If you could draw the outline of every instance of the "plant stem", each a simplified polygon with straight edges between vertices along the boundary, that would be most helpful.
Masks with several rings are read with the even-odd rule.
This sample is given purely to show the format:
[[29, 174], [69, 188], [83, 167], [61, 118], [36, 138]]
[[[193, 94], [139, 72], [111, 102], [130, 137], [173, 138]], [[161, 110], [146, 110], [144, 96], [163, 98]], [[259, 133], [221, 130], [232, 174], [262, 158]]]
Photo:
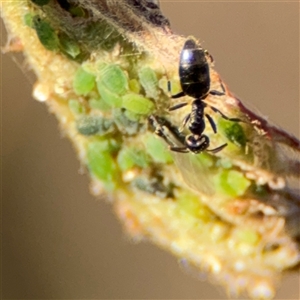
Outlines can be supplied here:
[[[274, 296], [274, 286], [282, 272], [299, 264], [299, 195], [286, 177], [299, 178], [299, 159], [286, 161], [281, 152], [282, 145], [299, 153], [300, 144], [297, 139], [271, 125], [250, 111], [230, 92], [225, 84], [223, 97], [209, 96], [205, 101], [208, 111], [213, 117], [219, 130], [216, 135], [208, 125], [205, 132], [210, 138], [214, 146], [229, 144], [225, 149], [217, 153], [186, 154], [171, 152], [165, 142], [156, 135], [149, 122], [149, 116], [173, 126], [161, 125], [163, 130], [180, 127], [183, 117], [190, 111], [190, 106], [169, 113], [168, 108], [176, 102], [170, 98], [167, 83], [172, 82], [172, 95], [180, 91], [178, 73], [178, 56], [186, 39], [172, 33], [168, 21], [157, 8], [147, 9], [143, 5], [133, 6], [134, 1], [73, 1], [35, 0], [2, 2], [2, 14], [10, 36], [10, 42], [6, 47], [6, 51], [21, 50], [37, 77], [33, 95], [39, 101], [43, 101], [56, 116], [64, 133], [68, 136], [77, 151], [78, 158], [90, 173], [94, 194], [103, 194], [112, 198], [114, 207], [129, 234], [136, 239], [146, 236], [155, 243], [209, 273], [229, 290], [237, 293], [246, 291], [253, 298], [270, 298]], [[211, 90], [220, 90], [223, 85], [211, 62], [210, 67]], [[237, 123], [225, 120], [222, 114], [243, 120]]]

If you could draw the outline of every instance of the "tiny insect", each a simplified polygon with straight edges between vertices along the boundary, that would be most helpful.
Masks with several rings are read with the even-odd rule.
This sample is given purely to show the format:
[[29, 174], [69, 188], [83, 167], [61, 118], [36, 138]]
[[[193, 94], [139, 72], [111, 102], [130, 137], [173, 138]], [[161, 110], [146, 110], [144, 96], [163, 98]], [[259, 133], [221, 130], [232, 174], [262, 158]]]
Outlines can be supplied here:
[[[217, 132], [217, 127], [212, 117], [204, 112], [205, 107], [210, 107], [215, 112], [219, 113], [224, 119], [236, 122], [240, 122], [241, 120], [237, 118], [229, 118], [216, 108], [202, 101], [210, 94], [216, 96], [224, 96], [224, 86], [221, 83], [222, 92], [215, 90], [210, 90], [210, 72], [209, 61], [213, 62], [212, 56], [192, 39], [188, 39], [184, 45], [180, 55], [179, 70], [179, 74], [182, 91], [170, 97], [174, 99], [188, 95], [194, 99], [191, 105], [191, 111], [183, 120], [183, 128], [187, 125], [189, 130], [192, 133], [185, 137], [184, 147], [170, 146], [170, 150], [183, 153], [193, 152], [194, 153], [199, 153], [205, 151], [216, 153], [220, 151], [228, 145], [226, 143], [214, 149], [208, 149], [210, 142], [208, 136], [204, 135], [205, 127], [204, 115], [206, 117], [215, 133]], [[169, 111], [177, 110], [189, 104], [187, 102], [183, 102], [169, 108]], [[171, 90], [170, 82], [168, 82], [168, 90]]]

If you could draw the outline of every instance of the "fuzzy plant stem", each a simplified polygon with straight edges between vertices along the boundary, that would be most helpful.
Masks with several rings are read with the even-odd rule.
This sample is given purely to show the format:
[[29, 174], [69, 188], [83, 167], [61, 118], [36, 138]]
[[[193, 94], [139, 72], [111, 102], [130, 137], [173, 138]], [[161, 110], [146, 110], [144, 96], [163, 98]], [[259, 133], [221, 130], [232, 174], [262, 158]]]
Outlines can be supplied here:
[[[181, 103], [183, 99], [171, 99], [170, 95], [181, 91], [178, 69], [178, 58], [186, 38], [173, 34], [167, 19], [161, 12], [156, 1], [106, 0], [93, 1], [89, 0], [68, 1], [46, 0], [2, 1], [2, 15], [10, 37], [4, 51], [22, 51], [27, 62], [36, 75], [37, 80], [33, 88], [33, 94], [36, 99], [45, 103], [58, 120], [62, 130], [73, 144], [79, 159], [90, 175], [92, 183], [92, 193], [112, 199], [113, 206], [128, 233], [136, 240], [146, 237], [158, 245], [201, 270], [209, 273], [215, 282], [224, 285], [228, 292], [233, 294], [246, 293], [253, 299], [269, 299], [275, 296], [275, 287], [283, 272], [299, 266], [299, 215], [300, 209], [299, 192], [288, 179], [299, 178], [299, 160], [286, 160], [281, 151], [283, 146], [299, 153], [300, 143], [296, 138], [273, 126], [254, 114], [232, 95], [215, 70], [213, 62], [209, 60], [210, 89], [220, 93], [205, 98], [206, 114], [213, 117], [217, 130], [207, 124], [205, 132], [211, 142], [210, 149], [227, 144], [219, 153], [204, 151], [200, 154], [171, 152], [170, 146], [185, 147], [185, 136], [189, 133], [187, 126], [180, 131], [183, 119], [191, 110], [190, 105], [170, 112], [168, 107]], [[190, 104], [193, 99], [185, 97], [184, 101]], [[238, 122], [230, 120], [223, 116], [239, 120]]]

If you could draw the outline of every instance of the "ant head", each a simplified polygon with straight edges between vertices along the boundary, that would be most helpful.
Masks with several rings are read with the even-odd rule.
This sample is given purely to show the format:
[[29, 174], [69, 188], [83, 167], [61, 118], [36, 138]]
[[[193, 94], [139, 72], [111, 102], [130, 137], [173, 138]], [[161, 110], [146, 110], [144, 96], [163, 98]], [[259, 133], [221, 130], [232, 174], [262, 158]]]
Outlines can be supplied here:
[[193, 49], [197, 48], [197, 45], [194, 39], [190, 38], [188, 38], [185, 42], [185, 43], [183, 47], [183, 49]]
[[205, 151], [209, 146], [209, 138], [205, 135], [195, 135], [191, 134], [187, 136], [185, 142], [187, 148], [192, 152], [197, 154], [198, 153]]

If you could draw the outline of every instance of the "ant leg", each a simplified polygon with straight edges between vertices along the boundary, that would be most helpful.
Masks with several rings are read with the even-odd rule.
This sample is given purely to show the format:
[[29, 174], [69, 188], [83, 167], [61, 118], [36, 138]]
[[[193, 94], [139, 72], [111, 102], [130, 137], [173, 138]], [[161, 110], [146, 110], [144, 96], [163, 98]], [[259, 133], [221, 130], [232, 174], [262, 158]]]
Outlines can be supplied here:
[[183, 153], [188, 153], [189, 149], [185, 146], [177, 146], [176, 143], [171, 140], [169, 135], [168, 132], [170, 132], [177, 141], [184, 145], [184, 137], [180, 135], [176, 128], [176, 132], [169, 123], [169, 127], [168, 125], [163, 123], [163, 120], [158, 118], [153, 115], [149, 116], [149, 120], [152, 124], [152, 125], [155, 129], [155, 134], [156, 134], [160, 137], [168, 144], [168, 148], [172, 151]]
[[[171, 98], [175, 99], [173, 98], [179, 98], [185, 96], [185, 94], [182, 90], [182, 92], [177, 93], [179, 94], [171, 95]], [[168, 81], [168, 92], [171, 93], [171, 83], [172, 82]]]
[[185, 96], [185, 94], [182, 90], [182, 92], [177, 93], [179, 94], [171, 95], [172, 100], [173, 99], [178, 98]]
[[169, 111], [171, 111], [179, 109], [187, 105], [189, 103], [185, 102], [181, 102], [183, 103], [180, 103], [176, 105], [169, 108]]
[[205, 150], [213, 153], [216, 153], [220, 151], [227, 146], [227, 143], [224, 144], [214, 149], [207, 149]]
[[182, 153], [187, 153], [189, 152], [188, 148], [184, 146], [185, 147], [181, 147], [175, 146], [174, 145], [165, 134], [162, 129], [160, 129], [157, 131], [154, 132], [160, 136], [160, 137], [164, 139], [164, 141], [168, 144], [168, 148], [172, 151]]
[[[185, 127], [190, 118], [190, 115], [192, 114], [188, 114], [183, 120], [182, 129]], [[182, 131], [181, 129], [180, 131]]]
[[189, 152], [188, 148], [184, 147], [181, 147], [169, 146], [169, 149], [172, 151], [182, 153], [189, 153]]
[[226, 91], [224, 86], [222, 82], [220, 80], [220, 84], [222, 91], [222, 92], [215, 90], [211, 90], [209, 93], [209, 94], [217, 96], [221, 96], [225, 95], [225, 91]]
[[156, 117], [152, 116], [150, 117], [152, 122], [154, 121], [155, 123], [155, 127], [156, 127], [154, 132], [160, 137], [168, 144], [168, 148], [173, 151], [184, 153], [187, 153], [188, 151], [186, 147], [180, 147], [174, 146], [174, 144], [168, 137], [166, 133], [165, 133], [163, 128], [165, 128], [154, 118]]
[[242, 120], [238, 118], [230, 118], [225, 115], [219, 110], [216, 108], [212, 106], [208, 105], [213, 111], [219, 113], [224, 119], [235, 122], [242, 122]]
[[206, 114], [206, 116], [215, 134], [216, 132], [217, 134], [217, 129], [216, 125], [214, 121], [210, 115]]
[[168, 92], [171, 93], [171, 83], [169, 79], [167, 84], [168, 90]]
[[207, 55], [209, 57], [210, 61], [210, 63], [213, 63], [214, 62], [214, 58], [213, 57], [208, 51], [209, 50], [204, 50], [205, 55]]
[[224, 86], [222, 82], [220, 80], [220, 85], [222, 89], [224, 94], [225, 94], [225, 90], [226, 91]]
[[173, 145], [169, 140], [167, 136], [164, 131], [163, 126], [156, 118], [155, 116], [151, 115], [149, 118], [149, 119], [152, 123], [152, 126], [155, 128], [154, 133], [165, 140], [165, 141], [168, 145], [173, 146]]
[[156, 133], [159, 137], [163, 138], [163, 139], [169, 146], [170, 147], [174, 146], [173, 145], [164, 132], [162, 127], [160, 126], [156, 128], [155, 131], [155, 135]]
[[216, 96], [221, 96], [226, 95], [224, 94], [226, 93], [222, 92], [216, 90], [213, 90], [209, 91], [209, 94]]

